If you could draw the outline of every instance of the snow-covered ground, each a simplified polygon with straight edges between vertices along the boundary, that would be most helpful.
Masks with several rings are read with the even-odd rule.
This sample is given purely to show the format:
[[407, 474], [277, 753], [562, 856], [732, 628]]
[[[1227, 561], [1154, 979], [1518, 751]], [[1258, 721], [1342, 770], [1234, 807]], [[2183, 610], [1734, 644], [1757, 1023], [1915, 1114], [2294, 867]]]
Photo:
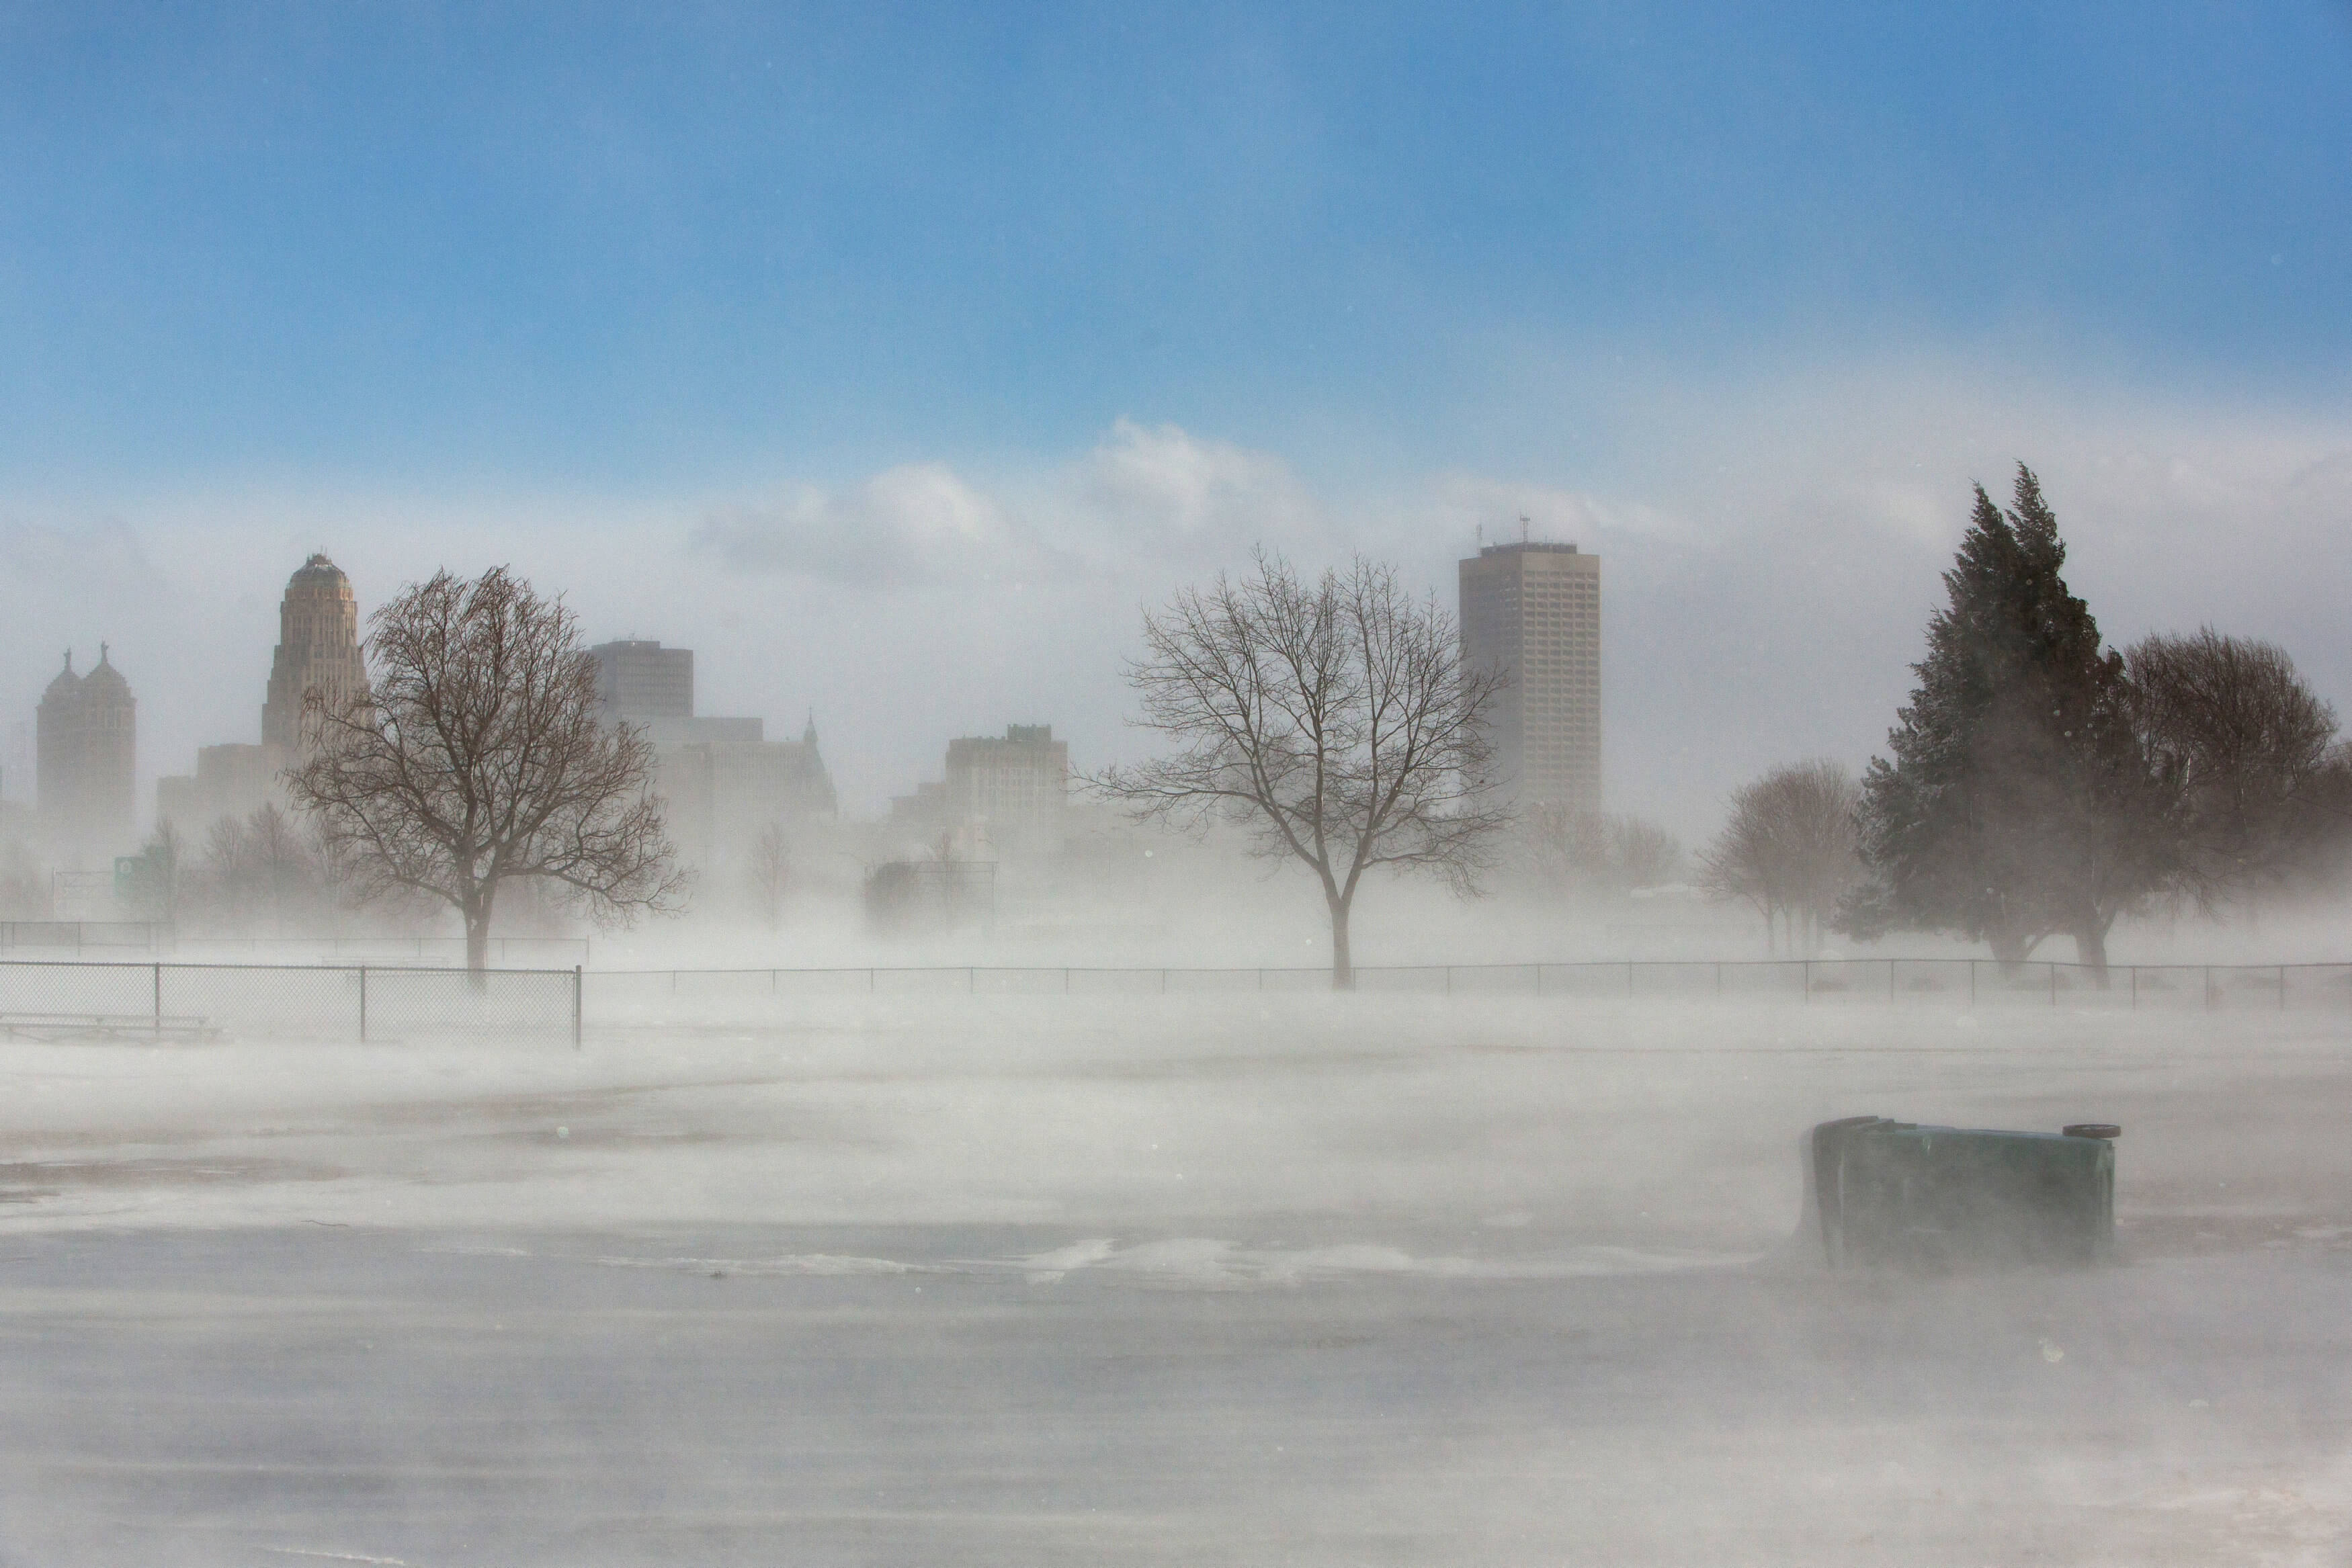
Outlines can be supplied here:
[[[597, 1030], [579, 1053], [562, 1043], [0, 1046], [1, 1200], [0, 1563], [2342, 1563], [2352, 1530], [2352, 1016], [1711, 1007], [1407, 996], [810, 998], [754, 1021]], [[1818, 1119], [1859, 1113], [2022, 1128], [2118, 1121], [2121, 1264], [2097, 1272], [1932, 1280], [1825, 1275], [1787, 1241], [1801, 1199], [1795, 1140]]]

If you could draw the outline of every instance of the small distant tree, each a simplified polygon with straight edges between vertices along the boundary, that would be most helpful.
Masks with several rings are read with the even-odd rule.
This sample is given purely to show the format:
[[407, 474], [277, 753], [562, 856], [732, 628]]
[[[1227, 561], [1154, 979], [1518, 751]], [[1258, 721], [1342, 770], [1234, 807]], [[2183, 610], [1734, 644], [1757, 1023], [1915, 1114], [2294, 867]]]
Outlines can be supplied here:
[[1685, 857], [1681, 841], [1667, 830], [1634, 815], [1538, 807], [1527, 824], [1538, 874], [1544, 882], [1571, 896], [1612, 896], [1673, 883], [1684, 873]]
[[320, 846], [306, 824], [269, 801], [242, 819], [223, 815], [207, 831], [205, 850], [190, 879], [190, 898], [212, 918], [242, 926], [265, 922], [272, 935], [283, 936], [289, 922], [300, 925], [326, 913], [333, 901]]
[[752, 847], [749, 869], [752, 886], [766, 925], [772, 930], [781, 923], [783, 900], [791, 881], [793, 867], [790, 842], [781, 823], [771, 822], [765, 826]]
[[1494, 800], [1489, 744], [1482, 722], [1502, 677], [1463, 664], [1454, 622], [1433, 600], [1412, 600], [1390, 567], [1358, 557], [1348, 569], [1304, 582], [1282, 558], [1260, 551], [1249, 577], [1181, 592], [1163, 611], [1145, 614], [1145, 653], [1126, 671], [1144, 709], [1140, 724], [1180, 747], [1169, 757], [1092, 776], [1089, 784], [1127, 803], [1134, 818], [1198, 827], [1218, 815], [1249, 825], [1261, 855], [1298, 860], [1317, 876], [1329, 915], [1334, 988], [1353, 986], [1349, 919], [1364, 875], [1381, 866], [1430, 873], [1470, 894], [1508, 816]]
[[468, 580], [445, 571], [406, 589], [372, 615], [364, 655], [374, 674], [371, 687], [340, 700], [320, 692], [305, 702], [306, 761], [285, 776], [293, 800], [319, 821], [328, 846], [349, 866], [354, 893], [365, 899], [420, 894], [453, 906], [464, 921], [468, 967], [480, 984], [494, 906], [504, 883], [531, 878], [557, 885], [600, 920], [677, 909], [685, 889], [652, 785], [654, 750], [639, 729], [598, 723], [595, 663], [580, 646], [574, 618], [559, 600], [546, 599], [502, 566]]
[[1832, 760], [1818, 760], [1774, 768], [1734, 794], [1727, 824], [1700, 857], [1700, 883], [1716, 899], [1748, 903], [1765, 918], [1769, 943], [1777, 950], [1784, 931], [1790, 951], [1817, 951], [1822, 932], [1862, 873], [1855, 819], [1861, 793], [1850, 772]]
[[2171, 881], [2175, 839], [2168, 789], [2138, 743], [2123, 657], [2102, 648], [2095, 618], [2061, 576], [2066, 550], [2033, 473], [2019, 465], [2012, 507], [2004, 512], [1978, 486], [1972, 523], [1944, 580], [1949, 602], [1932, 618], [1918, 684], [1889, 737], [1893, 759], [1874, 759], [1864, 783], [1861, 853], [1872, 874], [1840, 914], [1844, 926], [1865, 937], [1892, 927], [1952, 930], [1988, 943], [2005, 964], [2022, 960], [2044, 936], [2065, 933], [2104, 985], [2106, 936], [2116, 918]]
[[2192, 636], [2152, 636], [2133, 646], [2125, 655], [2135, 722], [2143, 746], [2167, 784], [2178, 793], [2179, 889], [2209, 912], [2286, 882], [2328, 852], [2345, 832], [2346, 772], [2333, 709], [2302, 681], [2287, 653], [2272, 643], [2223, 636], [2206, 627]]

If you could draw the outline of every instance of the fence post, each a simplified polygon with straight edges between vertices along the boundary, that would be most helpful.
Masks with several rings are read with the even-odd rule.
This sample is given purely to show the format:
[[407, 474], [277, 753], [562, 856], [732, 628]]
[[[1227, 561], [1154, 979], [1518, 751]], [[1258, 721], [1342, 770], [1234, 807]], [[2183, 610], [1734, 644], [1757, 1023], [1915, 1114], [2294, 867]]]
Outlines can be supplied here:
[[1535, 994], [1539, 999], [1544, 994], [1544, 965], [1538, 961], [1535, 967]]
[[968, 994], [973, 994], [976, 990], [976, 968], [972, 967], [967, 967], [967, 988]]
[[1891, 1006], [1896, 1001], [1896, 968], [1899, 961], [1890, 958], [1888, 962], [1889, 981], [1888, 986], [1888, 998]]
[[1444, 967], [1444, 993], [1449, 997], [1453, 994], [1453, 967], [1450, 964]]
[[1069, 967], [1066, 966], [1063, 970], [1064, 994], [1068, 995], [1071, 989], [1071, 971]]
[[1809, 1005], [1812, 995], [1811, 970], [1812, 962], [1810, 958], [1801, 961], [1802, 967], [1801, 981], [1803, 987], [1805, 1002]]
[[583, 966], [576, 966], [573, 971], [572, 1003], [572, 1033], [575, 1051], [583, 1049]]
[[2049, 993], [2051, 1006], [2055, 1009], [2057, 1002], [2057, 965], [2054, 960], [2049, 962], [2048, 967], [2049, 977]]
[[1160, 993], [1163, 995], [1167, 992], [1168, 970], [1163, 967], [1160, 971], [1159, 976]]
[[1716, 997], [1720, 998], [1723, 993], [1723, 965], [1721, 961], [1717, 961], [1714, 966], [1714, 987]]
[[368, 1041], [367, 969], [363, 963], [358, 969], [358, 992], [359, 1038], [362, 1044]]
[[152, 995], [154, 1033], [159, 1040], [163, 1016], [162, 997], [162, 966], [159, 961], [153, 967], [153, 990]]
[[1633, 961], [1628, 960], [1626, 964], [1626, 986], [1625, 994], [1630, 998], [1633, 994]]
[[1968, 965], [1969, 1006], [1972, 1011], [1977, 1004], [1977, 972], [1978, 961], [1971, 958], [1967, 961]]
[[2279, 1010], [2285, 1011], [2286, 1002], [2286, 967], [2282, 965], [2278, 967], [2278, 1003]]
[[2129, 1002], [2128, 1010], [2137, 1011], [2137, 976], [2138, 965], [2128, 966], [2129, 980]]
[[2203, 967], [2203, 977], [2204, 1003], [2207, 1010], [2213, 1010], [2217, 1003], [2217, 994], [2213, 984], [2212, 966], [2209, 964]]

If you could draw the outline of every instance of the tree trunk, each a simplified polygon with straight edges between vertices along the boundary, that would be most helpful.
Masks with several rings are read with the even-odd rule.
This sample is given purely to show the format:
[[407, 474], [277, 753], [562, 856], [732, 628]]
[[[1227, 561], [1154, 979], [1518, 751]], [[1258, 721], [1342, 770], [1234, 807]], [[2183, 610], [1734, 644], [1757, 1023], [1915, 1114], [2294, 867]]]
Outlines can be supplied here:
[[467, 962], [470, 988], [478, 992], [487, 992], [487, 953], [493, 897], [488, 889], [461, 906], [466, 926]]
[[1332, 938], [1332, 986], [1334, 990], [1353, 990], [1355, 984], [1355, 976], [1350, 956], [1349, 925], [1349, 905], [1346, 898], [1328, 899]]
[[2032, 945], [2017, 930], [2000, 929], [1988, 932], [1988, 940], [2004, 977], [2014, 978], [2030, 952]]
[[2083, 920], [2072, 933], [2077, 951], [2077, 962], [2091, 969], [2095, 983], [2101, 991], [2109, 988], [2109, 975], [2105, 944], [2107, 923], [2094, 915]]

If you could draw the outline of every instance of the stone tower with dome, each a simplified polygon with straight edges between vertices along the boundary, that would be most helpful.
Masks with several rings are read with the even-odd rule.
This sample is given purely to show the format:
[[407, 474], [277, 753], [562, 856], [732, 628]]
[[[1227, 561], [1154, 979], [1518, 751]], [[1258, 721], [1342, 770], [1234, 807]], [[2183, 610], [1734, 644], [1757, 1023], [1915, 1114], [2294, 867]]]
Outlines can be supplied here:
[[37, 711], [37, 810], [45, 832], [62, 843], [99, 852], [127, 847], [135, 831], [135, 699], [102, 643], [99, 663], [86, 676], [74, 672], [70, 650], [66, 653], [63, 669], [47, 686]]
[[290, 754], [299, 743], [305, 695], [315, 688], [336, 699], [363, 690], [366, 683], [359, 642], [356, 598], [348, 577], [324, 553], [315, 553], [290, 577], [280, 607], [280, 641], [274, 653], [262, 720], [262, 744]]

